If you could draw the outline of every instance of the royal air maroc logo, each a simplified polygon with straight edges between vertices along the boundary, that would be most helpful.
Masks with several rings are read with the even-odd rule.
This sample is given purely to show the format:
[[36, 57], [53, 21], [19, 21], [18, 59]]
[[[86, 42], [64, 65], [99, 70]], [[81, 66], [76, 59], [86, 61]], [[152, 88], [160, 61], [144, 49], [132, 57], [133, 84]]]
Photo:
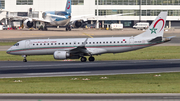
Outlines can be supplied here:
[[155, 28], [156, 26], [159, 22], [160, 21], [162, 21], [163, 23], [161, 30], [158, 32], [162, 31], [163, 27], [164, 27], [164, 20], [162, 19], [158, 19], [160, 20], [156, 21], [152, 29], [149, 30], [151, 30], [151, 34], [155, 33], [156, 35], [157, 28]]

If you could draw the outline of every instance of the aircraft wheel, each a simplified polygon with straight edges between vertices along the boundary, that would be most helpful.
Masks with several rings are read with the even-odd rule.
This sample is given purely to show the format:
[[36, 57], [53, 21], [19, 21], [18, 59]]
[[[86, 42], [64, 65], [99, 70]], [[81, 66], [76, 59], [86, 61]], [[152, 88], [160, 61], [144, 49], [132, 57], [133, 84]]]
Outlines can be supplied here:
[[66, 26], [66, 31], [68, 31], [68, 28]]
[[92, 62], [96, 59], [93, 57], [89, 57], [89, 61]]
[[23, 59], [23, 62], [27, 62], [27, 60], [25, 59]]
[[45, 25], [44, 30], [45, 31], [47, 31], [47, 27]]
[[69, 31], [71, 31], [71, 28], [69, 28]]
[[86, 57], [82, 57], [81, 60], [81, 62], [86, 62], [87, 58]]

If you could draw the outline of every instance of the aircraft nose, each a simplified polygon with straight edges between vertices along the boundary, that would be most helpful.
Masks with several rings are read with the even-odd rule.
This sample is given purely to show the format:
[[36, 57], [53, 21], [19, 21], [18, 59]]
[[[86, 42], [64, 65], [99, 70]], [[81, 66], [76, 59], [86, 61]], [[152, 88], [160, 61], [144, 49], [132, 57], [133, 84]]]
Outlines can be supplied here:
[[10, 48], [5, 52], [8, 54], [10, 54], [11, 50], [12, 47]]

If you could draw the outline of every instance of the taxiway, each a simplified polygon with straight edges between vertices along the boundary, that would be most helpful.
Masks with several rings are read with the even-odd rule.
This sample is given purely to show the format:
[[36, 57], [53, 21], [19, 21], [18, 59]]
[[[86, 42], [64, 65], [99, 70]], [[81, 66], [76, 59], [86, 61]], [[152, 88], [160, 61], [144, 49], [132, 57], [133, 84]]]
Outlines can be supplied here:
[[45, 62], [29, 62], [25, 63], [16, 61], [11, 62], [11, 61], [2, 62], [1, 60], [0, 65], [0, 78], [5, 78], [32, 77], [45, 77], [64, 76], [77, 76], [96, 75], [106, 75], [125, 74], [134, 74], [153, 73], [172, 72], [180, 72], [180, 60], [129, 60], [127, 61], [102, 61], [88, 62], [84, 63], [77, 61], [65, 61]]

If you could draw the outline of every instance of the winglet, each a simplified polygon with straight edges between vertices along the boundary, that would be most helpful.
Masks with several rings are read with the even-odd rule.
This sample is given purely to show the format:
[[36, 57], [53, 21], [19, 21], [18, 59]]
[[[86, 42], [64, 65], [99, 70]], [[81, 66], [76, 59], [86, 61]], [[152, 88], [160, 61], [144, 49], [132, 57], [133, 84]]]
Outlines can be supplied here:
[[83, 42], [83, 44], [78, 47], [85, 47], [85, 46], [87, 42], [88, 38]]

